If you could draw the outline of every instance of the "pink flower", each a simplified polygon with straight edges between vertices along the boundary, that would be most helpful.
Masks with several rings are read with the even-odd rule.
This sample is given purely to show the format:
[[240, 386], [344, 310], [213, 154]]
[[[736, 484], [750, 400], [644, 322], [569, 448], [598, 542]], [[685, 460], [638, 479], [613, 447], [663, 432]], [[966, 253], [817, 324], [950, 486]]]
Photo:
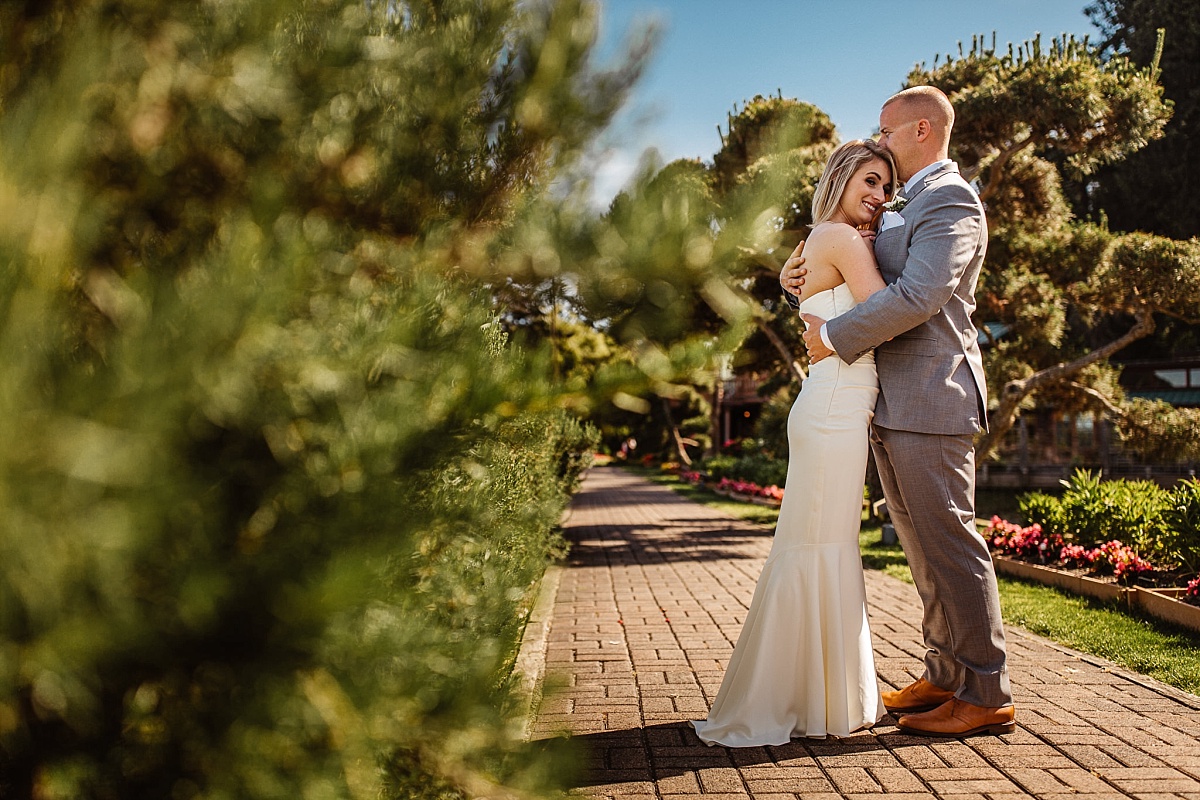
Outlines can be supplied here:
[[1069, 565], [1085, 565], [1090, 566], [1093, 558], [1093, 553], [1081, 545], [1067, 545], [1061, 548], [1059, 559]]
[[1064, 543], [1059, 534], [1045, 534], [1039, 523], [1023, 528], [994, 516], [985, 532], [985, 539], [990, 539], [992, 548], [1006, 554], [1029, 557], [1034, 557], [1043, 562], [1048, 561], [1048, 554], [1057, 553]]

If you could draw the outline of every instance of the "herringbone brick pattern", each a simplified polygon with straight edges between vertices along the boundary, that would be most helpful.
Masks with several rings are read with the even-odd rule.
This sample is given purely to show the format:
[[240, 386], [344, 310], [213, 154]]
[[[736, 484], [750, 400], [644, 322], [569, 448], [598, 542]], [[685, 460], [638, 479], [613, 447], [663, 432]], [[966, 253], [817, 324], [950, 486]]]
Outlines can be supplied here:
[[[585, 754], [584, 774], [574, 792], [595, 798], [755, 798], [762, 800], [899, 797], [1007, 800], [1020, 797], [1098, 800], [1128, 796], [1145, 800], [1200, 799], [1200, 699], [1060, 647], [1015, 628], [1007, 632], [1019, 730], [1010, 736], [941, 740], [901, 735], [890, 716], [872, 729], [843, 739], [796, 740], [782, 747], [731, 749], [700, 744], [686, 721], [704, 717], [715, 694], [770, 543], [770, 531], [737, 521], [616, 468], [592, 469], [566, 523], [573, 551], [559, 575], [545, 642], [545, 670], [550, 688], [531, 725], [535, 740], [570, 733]], [[898, 688], [920, 674], [919, 601], [913, 587], [879, 573], [867, 571], [867, 591], [879, 676], [885, 685]]]

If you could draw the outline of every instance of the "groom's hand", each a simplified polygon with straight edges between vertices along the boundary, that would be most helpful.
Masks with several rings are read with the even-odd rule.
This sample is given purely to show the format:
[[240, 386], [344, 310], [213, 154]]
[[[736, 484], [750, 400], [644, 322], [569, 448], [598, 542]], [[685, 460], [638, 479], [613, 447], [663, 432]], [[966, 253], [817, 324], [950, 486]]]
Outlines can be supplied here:
[[802, 266], [805, 260], [802, 255], [805, 242], [801, 241], [785, 262], [780, 274], [780, 284], [784, 291], [796, 296], [800, 295], [805, 281], [804, 277], [808, 270]]
[[801, 313], [801, 319], [806, 323], [807, 328], [802, 335], [808, 352], [810, 366], [836, 353], [825, 345], [820, 335], [820, 329], [827, 322], [823, 318], [807, 313]]

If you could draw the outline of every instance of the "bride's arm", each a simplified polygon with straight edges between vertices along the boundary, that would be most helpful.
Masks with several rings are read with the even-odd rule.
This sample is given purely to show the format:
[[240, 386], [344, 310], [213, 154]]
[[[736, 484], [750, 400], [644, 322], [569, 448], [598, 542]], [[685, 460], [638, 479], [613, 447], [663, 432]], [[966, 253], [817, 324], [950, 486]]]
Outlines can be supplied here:
[[862, 233], [847, 225], [839, 225], [830, 243], [830, 260], [845, 281], [856, 301], [861, 302], [875, 292], [883, 289], [886, 285], [878, 270], [871, 245], [862, 235]]

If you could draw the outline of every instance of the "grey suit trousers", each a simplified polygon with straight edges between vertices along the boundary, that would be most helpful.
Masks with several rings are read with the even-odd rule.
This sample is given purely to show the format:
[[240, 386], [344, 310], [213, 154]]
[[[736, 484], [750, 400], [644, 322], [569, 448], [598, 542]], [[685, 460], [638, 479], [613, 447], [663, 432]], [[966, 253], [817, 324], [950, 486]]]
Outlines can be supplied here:
[[1011, 688], [1006, 665], [1005, 639], [995, 575], [988, 547], [974, 526], [975, 469], [972, 434], [950, 435], [919, 433], [872, 426], [871, 445], [888, 503], [888, 510], [905, 553], [924, 608], [922, 627], [927, 652], [924, 659], [926, 680], [977, 706], [998, 707], [1012, 705]]

